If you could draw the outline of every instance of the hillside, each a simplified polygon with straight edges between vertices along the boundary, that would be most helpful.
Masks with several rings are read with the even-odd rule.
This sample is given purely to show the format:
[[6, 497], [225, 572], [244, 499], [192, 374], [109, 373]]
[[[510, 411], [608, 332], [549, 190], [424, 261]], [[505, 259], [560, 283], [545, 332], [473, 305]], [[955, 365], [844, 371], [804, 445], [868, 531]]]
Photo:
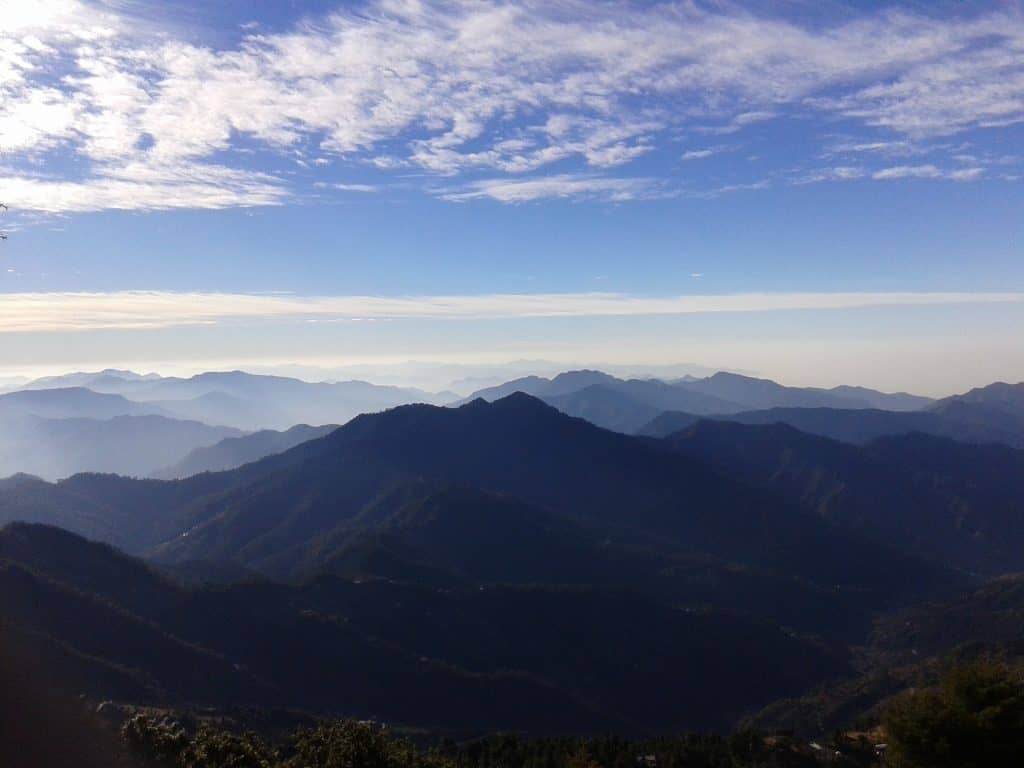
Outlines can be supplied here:
[[996, 445], [974, 446], [923, 434], [889, 436], [860, 447], [801, 432], [785, 424], [749, 425], [706, 419], [664, 439], [671, 447], [693, 458], [707, 461], [733, 477], [769, 489], [829, 520], [932, 560], [990, 576], [1024, 569], [1024, 451]]
[[934, 685], [944, 670], [956, 662], [993, 656], [1019, 664], [1024, 657], [1024, 578], [1018, 575], [1000, 578], [942, 601], [929, 602], [880, 618], [869, 642], [857, 653], [857, 675], [833, 681], [802, 697], [775, 702], [747, 721], [745, 725], [768, 730], [781, 729], [807, 736], [814, 736], [839, 728], [876, 723], [883, 707], [896, 696], [909, 689]]
[[[817, 646], [770, 627], [711, 611], [680, 611], [617, 591], [594, 588], [503, 587], [440, 590], [377, 580], [358, 583], [327, 576], [302, 586], [259, 584], [193, 591], [174, 586], [113, 551], [52, 529], [20, 525], [0, 531], [0, 596], [6, 618], [22, 630], [55, 639], [78, 653], [81, 666], [99, 663], [132, 670], [152, 701], [164, 703], [277, 704], [429, 727], [466, 728], [524, 728], [535, 732], [598, 731], [612, 726], [627, 732], [722, 725], [780, 693], [795, 693], [844, 669], [844, 662]], [[92, 676], [90, 695], [107, 695], [111, 682]], [[686, 689], [709, 692], [699, 698], [677, 695]], [[146, 588], [141, 595], [124, 586], [134, 582]]]
[[[764, 410], [714, 415], [715, 419], [753, 425], [787, 424], [803, 432], [855, 444], [864, 444], [881, 437], [916, 432], [978, 444], [998, 442], [1017, 447], [1024, 447], [1024, 426], [1017, 425], [1012, 419], [996, 417], [977, 406], [959, 402], [949, 408], [923, 411], [899, 412], [869, 409], [803, 408], [772, 408]], [[665, 412], [639, 429], [638, 434], [662, 438], [689, 426], [699, 418], [695, 414], [683, 412]]]
[[680, 457], [651, 441], [616, 434], [566, 416], [528, 396], [515, 394], [490, 405], [480, 400], [457, 409], [409, 406], [359, 418], [327, 436], [240, 470], [255, 479], [233, 484], [231, 472], [220, 482], [232, 484], [232, 489], [192, 507], [190, 535], [169, 541], [155, 552], [162, 559], [230, 559], [252, 568], [278, 574], [290, 571], [325, 535], [354, 523], [360, 515], [397, 486], [414, 479], [469, 485], [487, 492], [507, 494], [618, 537], [679, 547], [758, 567], [774, 568], [814, 581], [865, 586], [898, 583], [893, 570], [903, 572], [910, 589], [916, 565], [876, 545], [868, 556], [865, 543], [819, 519], [718, 474], [700, 462]]
[[336, 429], [338, 425], [326, 425], [319, 427], [297, 425], [285, 431], [264, 430], [240, 437], [228, 437], [212, 445], [194, 449], [178, 462], [152, 473], [152, 477], [160, 479], [178, 479], [205, 472], [218, 472], [236, 468], [273, 454], [283, 452], [309, 440], [321, 437]]

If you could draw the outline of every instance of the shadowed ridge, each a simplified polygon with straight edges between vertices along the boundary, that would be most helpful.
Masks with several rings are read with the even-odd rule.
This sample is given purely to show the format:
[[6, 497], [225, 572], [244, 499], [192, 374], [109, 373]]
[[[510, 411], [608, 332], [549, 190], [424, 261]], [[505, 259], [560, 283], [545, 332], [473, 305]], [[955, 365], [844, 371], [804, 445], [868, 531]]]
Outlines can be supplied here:
[[73, 585], [83, 591], [115, 597], [122, 604], [141, 615], [147, 615], [150, 610], [177, 590], [172, 584], [142, 561], [128, 556], [107, 544], [90, 541], [76, 534], [48, 525], [15, 522], [0, 529], [0, 559], [17, 563], [52, 580]]
[[908, 552], [970, 572], [991, 576], [1024, 567], [1024, 523], [1020, 517], [1020, 500], [1024, 495], [1024, 452], [1002, 445], [970, 445], [946, 438], [916, 433], [881, 438], [861, 447], [800, 431], [787, 424], [748, 425], [735, 422], [704, 420], [664, 438], [665, 442], [689, 457], [708, 461], [725, 473], [781, 495], [824, 518]]
[[33, 474], [19, 472], [4, 478], [0, 478], [0, 491], [9, 491], [27, 487], [48, 485], [47, 481]]

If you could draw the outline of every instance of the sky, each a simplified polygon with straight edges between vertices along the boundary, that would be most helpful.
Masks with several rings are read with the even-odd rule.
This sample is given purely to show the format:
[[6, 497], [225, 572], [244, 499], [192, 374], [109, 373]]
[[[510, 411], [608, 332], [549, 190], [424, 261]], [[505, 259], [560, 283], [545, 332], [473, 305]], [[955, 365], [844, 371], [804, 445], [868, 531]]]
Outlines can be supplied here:
[[117, 366], [172, 372], [230, 368], [382, 371], [451, 363], [463, 373], [527, 359], [568, 367], [596, 364], [738, 370], [805, 385], [856, 384], [942, 395], [999, 380], [1024, 380], [1024, 5], [1020, 2], [579, 2], [571, 1], [149, 2], [126, 0], [0, 0], [0, 203], [5, 241], [0, 242], [0, 377]]

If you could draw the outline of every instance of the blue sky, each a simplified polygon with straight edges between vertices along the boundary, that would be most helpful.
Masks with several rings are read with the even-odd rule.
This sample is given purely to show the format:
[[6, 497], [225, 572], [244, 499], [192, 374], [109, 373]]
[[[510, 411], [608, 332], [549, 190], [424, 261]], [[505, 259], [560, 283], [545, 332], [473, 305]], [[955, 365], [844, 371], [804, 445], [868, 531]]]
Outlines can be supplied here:
[[413, 360], [485, 365], [526, 357], [565, 362], [664, 365], [681, 362], [752, 371], [798, 384], [860, 383], [941, 393], [1000, 379], [1024, 380], [1024, 196], [1024, 7], [1018, 3], [369, 2], [215, 3], [45, 0], [0, 3], [0, 193], [8, 238], [0, 248], [0, 373], [115, 364], [173, 370], [302, 363], [330, 369]]

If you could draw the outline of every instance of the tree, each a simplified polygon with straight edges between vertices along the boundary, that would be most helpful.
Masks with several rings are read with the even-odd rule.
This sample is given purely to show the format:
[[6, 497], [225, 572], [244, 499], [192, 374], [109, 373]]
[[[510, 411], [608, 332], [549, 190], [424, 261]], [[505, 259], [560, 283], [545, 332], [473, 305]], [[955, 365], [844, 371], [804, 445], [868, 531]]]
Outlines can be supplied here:
[[294, 756], [290, 765], [305, 768], [455, 768], [450, 762], [435, 752], [422, 752], [407, 741], [389, 738], [384, 728], [374, 723], [346, 720], [319, 724], [316, 728], [300, 731], [294, 739]]
[[236, 734], [212, 728], [208, 726], [201, 726], [195, 737], [183, 752], [179, 760], [182, 768], [272, 768], [278, 764], [278, 755], [255, 735], [250, 733]]
[[987, 659], [950, 668], [937, 687], [912, 692], [895, 701], [883, 715], [883, 722], [888, 738], [887, 762], [896, 768], [1007, 768], [1019, 766], [1024, 752], [1024, 675], [999, 661]]
[[179, 724], [168, 719], [158, 720], [144, 714], [138, 714], [125, 721], [121, 728], [121, 736], [135, 754], [140, 755], [155, 764], [173, 766], [178, 764], [180, 757], [189, 744], [189, 739], [184, 730]]

